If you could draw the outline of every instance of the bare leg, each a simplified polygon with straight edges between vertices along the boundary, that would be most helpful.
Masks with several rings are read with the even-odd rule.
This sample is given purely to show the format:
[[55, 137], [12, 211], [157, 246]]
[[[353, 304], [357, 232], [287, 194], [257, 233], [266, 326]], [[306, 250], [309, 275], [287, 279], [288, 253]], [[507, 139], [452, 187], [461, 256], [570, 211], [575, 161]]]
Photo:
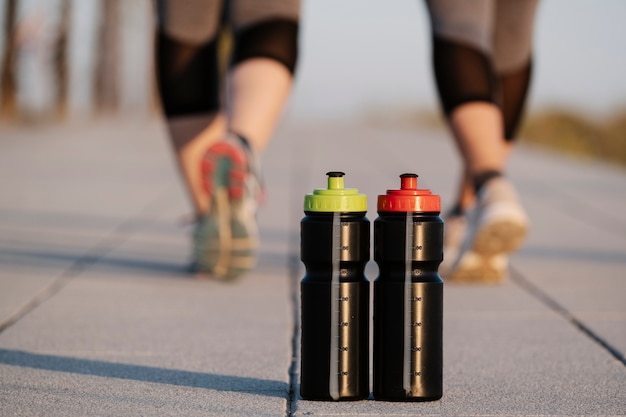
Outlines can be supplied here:
[[170, 118], [167, 123], [173, 147], [194, 208], [197, 215], [201, 215], [208, 210], [208, 200], [202, 185], [201, 173], [199, 168], [201, 160], [208, 147], [219, 140], [223, 136], [227, 129], [238, 133], [247, 138], [256, 152], [261, 152], [265, 149], [278, 120], [291, 88], [292, 76], [282, 64], [270, 59], [259, 58], [248, 60], [234, 68], [231, 73], [230, 100], [228, 116], [221, 113], [178, 117]]
[[[519, 204], [514, 190], [505, 179], [489, 183], [491, 188], [481, 195], [481, 201], [470, 220], [475, 226], [468, 228], [463, 241], [455, 233], [449, 232], [446, 239], [448, 252], [453, 263], [445, 266], [448, 279], [462, 281], [500, 282], [506, 274], [507, 254], [518, 248], [523, 242], [527, 228], [527, 220], [523, 210]], [[461, 209], [467, 209], [476, 198], [475, 191], [475, 182], [476, 176], [486, 172], [504, 172], [513, 144], [504, 140], [501, 109], [487, 102], [471, 102], [455, 108], [450, 116], [450, 124], [464, 162], [465, 170], [459, 189], [458, 204]], [[461, 222], [462, 218], [456, 217]]]
[[292, 87], [292, 75], [285, 66], [274, 60], [266, 58], [253, 58], [245, 61], [238, 65], [231, 71], [229, 83], [228, 129], [245, 137], [250, 143], [255, 152], [262, 152], [266, 147], [277, 123]]
[[505, 167], [507, 152], [503, 136], [502, 115], [501, 110], [495, 105], [484, 102], [471, 102], [457, 107], [450, 115], [450, 123], [456, 140], [458, 144], [469, 175], [473, 176], [481, 172], [489, 170], [503, 171]]
[[226, 127], [225, 115], [212, 113], [199, 115], [168, 118], [167, 125], [177, 161], [197, 217], [203, 214], [208, 210], [208, 200], [203, 188], [200, 167], [201, 160], [207, 148], [224, 134]]
[[[501, 134], [498, 130], [501, 123], [493, 110], [499, 111], [495, 106], [484, 103], [470, 103], [460, 107], [452, 113], [451, 122], [456, 142], [463, 159], [463, 169], [457, 191], [457, 207], [463, 211], [471, 207], [475, 200], [475, 194], [472, 176], [479, 172], [492, 169], [502, 171], [506, 165], [513, 148], [513, 142], [502, 139]], [[498, 144], [494, 145], [496, 136]], [[490, 137], [493, 142], [487, 142]]]
[[[196, 165], [196, 170], [201, 169], [200, 180], [207, 185], [207, 189], [200, 188], [200, 198], [206, 200], [206, 215], [201, 218], [195, 233], [195, 257], [199, 268], [221, 278], [233, 278], [241, 275], [254, 266], [258, 241], [258, 228], [256, 222], [256, 208], [263, 189], [259, 176], [258, 157], [268, 144], [292, 85], [292, 74], [284, 65], [272, 59], [260, 58], [245, 59], [234, 67], [228, 75], [227, 108], [224, 123], [228, 134], [222, 133], [222, 137], [201, 154], [201, 164]], [[205, 137], [216, 138], [211, 133], [223, 131], [223, 127], [207, 133]], [[235, 136], [245, 137], [248, 146]], [[195, 158], [195, 150], [190, 152]], [[201, 133], [199, 143], [203, 138]]]

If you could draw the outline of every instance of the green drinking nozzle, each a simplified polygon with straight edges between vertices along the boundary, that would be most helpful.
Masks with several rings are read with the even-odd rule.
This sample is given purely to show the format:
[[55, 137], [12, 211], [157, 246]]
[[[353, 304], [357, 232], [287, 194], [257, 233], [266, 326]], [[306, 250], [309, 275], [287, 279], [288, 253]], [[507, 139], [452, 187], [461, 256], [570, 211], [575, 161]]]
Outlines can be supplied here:
[[331, 171], [327, 173], [328, 177], [328, 185], [326, 189], [315, 189], [312, 194], [305, 195], [304, 204], [304, 212], [367, 212], [367, 197], [363, 194], [359, 194], [358, 189], [352, 188], [344, 188], [344, 172]]

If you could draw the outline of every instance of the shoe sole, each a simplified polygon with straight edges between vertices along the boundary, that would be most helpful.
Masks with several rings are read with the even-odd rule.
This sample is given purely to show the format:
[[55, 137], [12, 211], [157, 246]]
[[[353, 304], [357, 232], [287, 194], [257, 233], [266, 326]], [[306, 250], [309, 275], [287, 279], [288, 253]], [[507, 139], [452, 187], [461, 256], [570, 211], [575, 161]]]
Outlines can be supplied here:
[[527, 228], [524, 223], [508, 220], [498, 220], [485, 225], [476, 233], [472, 247], [475, 252], [488, 257], [500, 254], [508, 254], [520, 248], [525, 240], [527, 232]]
[[243, 218], [239, 214], [242, 210], [245, 197], [245, 182], [248, 172], [246, 155], [239, 149], [227, 143], [221, 142], [209, 148], [202, 162], [202, 176], [212, 181], [205, 181], [205, 189], [210, 198], [210, 215], [204, 216], [200, 221], [195, 238], [196, 248], [196, 261], [200, 270], [208, 272], [217, 278], [227, 280], [237, 278], [252, 268], [255, 263], [255, 251], [257, 244], [257, 237], [256, 222], [252, 219]]
[[497, 265], [497, 261], [495, 257], [487, 257], [474, 252], [469, 252], [464, 255], [464, 259], [457, 268], [445, 277], [445, 282], [460, 283], [466, 283], [497, 284], [502, 282], [506, 279], [507, 273], [506, 264], [502, 265]]
[[446, 277], [449, 282], [470, 283], [501, 283], [506, 279], [507, 273], [506, 265], [498, 265], [497, 257], [505, 256], [521, 247], [527, 235], [527, 226], [525, 222], [512, 220], [500, 219], [484, 225], [477, 231], [469, 251], [462, 256], [468, 259], [459, 259], [459, 265]]

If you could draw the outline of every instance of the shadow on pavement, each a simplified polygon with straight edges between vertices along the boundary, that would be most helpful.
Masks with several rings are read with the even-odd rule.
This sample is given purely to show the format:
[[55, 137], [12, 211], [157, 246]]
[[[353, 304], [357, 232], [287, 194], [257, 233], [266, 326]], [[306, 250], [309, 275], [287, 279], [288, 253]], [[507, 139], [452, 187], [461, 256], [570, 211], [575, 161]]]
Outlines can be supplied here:
[[114, 257], [109, 255], [105, 257], [91, 256], [83, 254], [73, 253], [65, 253], [46, 250], [18, 249], [0, 249], [0, 260], [4, 266], [8, 265], [46, 268], [56, 264], [63, 266], [76, 262], [81, 262], [87, 264], [95, 264], [121, 270], [132, 271], [157, 272], [164, 274], [183, 275], [187, 273], [188, 269], [188, 265], [180, 263], [161, 261], [153, 259], [143, 259], [127, 257]]
[[282, 398], [287, 398], [289, 394], [289, 386], [287, 382], [267, 380], [257, 378], [223, 375], [161, 368], [148, 366], [116, 363], [97, 360], [73, 358], [53, 355], [32, 353], [16, 350], [0, 349], [0, 364], [53, 371], [120, 379], [199, 388], [221, 391], [247, 393]]

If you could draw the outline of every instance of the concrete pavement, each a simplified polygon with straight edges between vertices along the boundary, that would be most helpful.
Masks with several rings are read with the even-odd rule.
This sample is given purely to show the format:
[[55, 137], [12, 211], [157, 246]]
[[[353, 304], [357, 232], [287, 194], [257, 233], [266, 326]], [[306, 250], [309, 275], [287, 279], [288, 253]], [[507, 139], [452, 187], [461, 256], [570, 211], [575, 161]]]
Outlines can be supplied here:
[[[510, 172], [533, 221], [527, 246], [513, 257], [511, 279], [499, 286], [445, 285], [444, 398], [433, 403], [394, 403], [371, 401], [338, 403], [303, 401], [298, 397], [298, 282], [304, 272], [299, 257], [299, 226], [303, 194], [325, 185], [325, 171], [346, 171], [345, 183], [369, 195], [369, 218], [374, 221], [376, 195], [397, 186], [399, 173], [418, 172], [421, 186], [441, 194], [445, 206], [449, 204], [459, 170], [454, 150], [444, 131], [365, 121], [312, 125], [284, 123], [263, 158], [268, 198], [259, 215], [262, 242], [258, 267], [250, 275], [232, 285], [188, 276], [189, 228], [184, 221], [191, 212], [160, 121], [127, 119], [102, 121], [84, 125], [0, 129], [0, 416], [166, 415], [275, 416], [386, 415], [503, 416], [626, 415], [626, 171], [603, 164], [574, 160], [522, 146], [513, 157]], [[368, 266], [368, 278], [374, 279], [378, 270], [372, 261]]]

